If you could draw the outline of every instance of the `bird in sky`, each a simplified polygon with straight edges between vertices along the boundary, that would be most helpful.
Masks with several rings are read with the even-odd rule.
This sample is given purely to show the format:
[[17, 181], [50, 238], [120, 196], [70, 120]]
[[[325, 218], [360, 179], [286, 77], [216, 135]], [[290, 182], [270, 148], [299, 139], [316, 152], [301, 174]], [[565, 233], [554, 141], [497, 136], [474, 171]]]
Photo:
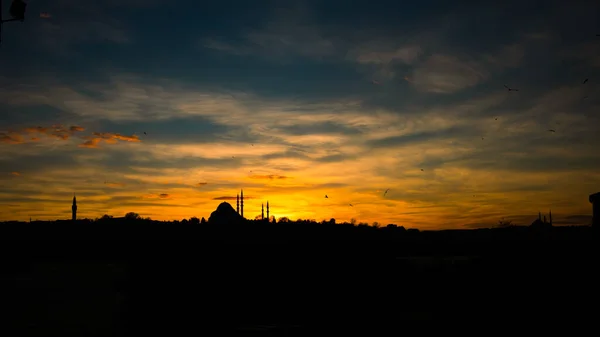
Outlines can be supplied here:
[[349, 206], [353, 207], [352, 203], [351, 205], [350, 203]]
[[421, 171], [423, 171], [425, 170], [421, 168]]
[[515, 89], [511, 88], [506, 85], [503, 86], [509, 91], [519, 91], [519, 89]]
[[147, 133], [145, 132], [142, 133], [145, 135], [147, 135]]
[[386, 189], [383, 195], [384, 196], [386, 196], [387, 192], [388, 194], [389, 189]]
[[547, 131], [552, 132], [557, 132], [553, 129], [550, 129]]
[[495, 119], [496, 120], [498, 120], [497, 116]]
[[327, 194], [326, 196], [325, 194], [325, 198], [328, 198]]
[[583, 82], [582, 84], [584, 84], [588, 82], [588, 78], [586, 78]]

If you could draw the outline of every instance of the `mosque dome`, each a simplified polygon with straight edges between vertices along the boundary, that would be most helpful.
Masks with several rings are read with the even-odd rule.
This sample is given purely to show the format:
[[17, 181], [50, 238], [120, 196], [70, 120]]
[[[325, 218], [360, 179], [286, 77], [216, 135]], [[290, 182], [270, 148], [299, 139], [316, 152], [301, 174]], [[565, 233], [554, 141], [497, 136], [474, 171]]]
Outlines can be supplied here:
[[237, 213], [235, 209], [227, 202], [223, 202], [219, 204], [216, 210], [212, 212], [208, 220], [209, 223], [216, 223], [229, 224], [238, 222], [243, 219], [241, 215]]

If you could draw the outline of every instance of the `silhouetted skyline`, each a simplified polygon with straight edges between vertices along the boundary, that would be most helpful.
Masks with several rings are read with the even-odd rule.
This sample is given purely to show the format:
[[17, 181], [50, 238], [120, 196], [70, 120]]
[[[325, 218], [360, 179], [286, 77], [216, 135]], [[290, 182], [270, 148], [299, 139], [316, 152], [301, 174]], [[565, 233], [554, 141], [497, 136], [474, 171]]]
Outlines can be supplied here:
[[[262, 204], [268, 201], [273, 215], [299, 219], [331, 219], [400, 224], [422, 229], [493, 227], [501, 218], [525, 225], [551, 208], [555, 224], [589, 224], [591, 213], [587, 196], [600, 190], [600, 98], [600, 46], [594, 2], [548, 2], [542, 7], [514, 1], [472, 3], [363, 1], [343, 3], [328, 0], [227, 2], [203, 3], [195, 1], [95, 1], [39, 0], [27, 4], [24, 20], [3, 23], [0, 67], [0, 220], [71, 219], [70, 199], [77, 194], [77, 219], [134, 213], [160, 220], [209, 217], [221, 201], [234, 202], [236, 191], [245, 190], [244, 217], [262, 217]], [[11, 19], [11, 0], [2, 1], [3, 19]]]

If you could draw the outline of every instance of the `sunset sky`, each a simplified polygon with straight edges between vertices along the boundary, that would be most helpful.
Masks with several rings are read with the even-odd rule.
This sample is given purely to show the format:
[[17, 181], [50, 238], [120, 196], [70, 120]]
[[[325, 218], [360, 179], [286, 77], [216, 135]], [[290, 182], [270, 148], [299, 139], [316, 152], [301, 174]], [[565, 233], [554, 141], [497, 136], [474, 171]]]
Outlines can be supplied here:
[[[107, 214], [122, 216], [130, 210], [159, 221], [209, 216], [223, 200], [233, 200], [243, 187], [246, 219], [260, 215], [261, 202], [269, 201], [272, 216], [307, 219], [390, 223], [423, 229], [491, 227], [503, 218], [526, 225], [551, 208], [555, 224], [590, 224], [592, 208], [587, 196], [600, 190], [600, 36], [600, 5], [590, 1], [309, 1], [31, 0], [24, 21], [3, 24], [0, 52], [0, 220], [69, 219], [72, 196], [76, 192], [80, 218], [95, 218]], [[3, 0], [3, 17], [8, 19], [10, 0]]]

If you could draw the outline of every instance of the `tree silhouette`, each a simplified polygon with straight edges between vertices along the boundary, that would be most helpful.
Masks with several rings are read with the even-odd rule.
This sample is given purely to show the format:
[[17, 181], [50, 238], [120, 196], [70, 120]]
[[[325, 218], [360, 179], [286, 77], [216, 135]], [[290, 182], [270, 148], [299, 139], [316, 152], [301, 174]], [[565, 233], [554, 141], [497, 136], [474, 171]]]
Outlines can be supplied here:
[[498, 225], [495, 227], [500, 228], [504, 228], [511, 227], [512, 225], [512, 221], [510, 220], [504, 220], [504, 218], [500, 219], [502, 220], [499, 220]]
[[199, 224], [200, 222], [200, 220], [196, 217], [192, 217], [189, 219], [189, 223], [195, 225]]
[[137, 220], [141, 218], [139, 214], [134, 212], [130, 212], [125, 215], [125, 219], [130, 220]]

